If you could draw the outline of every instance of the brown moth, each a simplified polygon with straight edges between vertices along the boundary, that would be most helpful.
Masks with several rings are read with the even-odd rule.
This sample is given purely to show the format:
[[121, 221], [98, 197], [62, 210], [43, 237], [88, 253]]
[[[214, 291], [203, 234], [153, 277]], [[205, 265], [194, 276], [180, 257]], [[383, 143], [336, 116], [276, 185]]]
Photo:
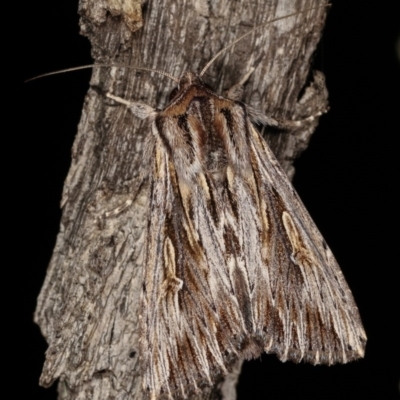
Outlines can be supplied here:
[[149, 162], [150, 207], [147, 232], [141, 300], [140, 349], [144, 388], [152, 398], [166, 398], [184, 397], [206, 385], [212, 385], [216, 378], [227, 373], [229, 365], [240, 357], [248, 359], [257, 357], [263, 352], [276, 354], [280, 360], [305, 361], [314, 364], [345, 363], [363, 356], [366, 338], [358, 310], [350, 290], [333, 255], [272, 152], [254, 125], [261, 123], [284, 127], [302, 124], [322, 113], [300, 121], [279, 121], [265, 116], [239, 101], [237, 86], [228, 92], [227, 97], [220, 96], [205, 86], [199, 76], [187, 71], [181, 78], [175, 96], [161, 112], [141, 103], [130, 102], [109, 94], [110, 98], [129, 106], [135, 115], [151, 121], [145, 157]]

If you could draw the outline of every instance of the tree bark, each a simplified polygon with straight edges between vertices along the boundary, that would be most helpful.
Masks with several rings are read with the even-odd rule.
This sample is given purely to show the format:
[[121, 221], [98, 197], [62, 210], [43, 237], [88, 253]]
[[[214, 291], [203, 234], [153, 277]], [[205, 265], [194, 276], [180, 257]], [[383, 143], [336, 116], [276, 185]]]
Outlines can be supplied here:
[[[123, 107], [113, 105], [103, 94], [109, 92], [129, 100], [141, 101], [158, 108], [164, 108], [175, 82], [158, 74], [117, 67], [95, 67], [83, 108], [81, 120], [72, 152], [72, 164], [65, 183], [62, 200], [63, 214], [58, 238], [38, 302], [35, 318], [49, 345], [41, 380], [41, 385], [48, 386], [59, 378], [59, 399], [143, 399], [138, 358], [138, 314], [147, 201], [146, 190], [142, 191], [130, 209], [111, 226], [104, 223], [103, 214], [121, 205], [129, 198], [136, 181], [141, 160], [144, 139], [148, 133], [148, 126], [136, 118]], [[316, 2], [309, 0], [236, 1], [218, 0], [147, 0], [80, 0], [81, 31], [92, 43], [92, 53], [95, 63], [145, 67], [165, 71], [178, 78], [186, 69], [197, 73], [217, 52], [254, 27], [274, 18], [311, 8]], [[203, 80], [217, 92], [221, 93], [239, 81], [251, 68], [255, 68], [246, 85], [243, 102], [276, 118], [293, 119], [305, 118], [327, 108], [327, 97], [322, 74], [317, 74], [309, 84], [311, 59], [320, 38], [326, 14], [326, 7], [321, 7], [268, 25], [248, 36], [218, 58], [207, 71]], [[305, 148], [317, 124], [318, 120], [291, 132], [265, 132], [265, 138], [290, 177], [294, 174], [293, 161]], [[234, 372], [198, 397], [233, 399], [241, 362], [237, 363]]]

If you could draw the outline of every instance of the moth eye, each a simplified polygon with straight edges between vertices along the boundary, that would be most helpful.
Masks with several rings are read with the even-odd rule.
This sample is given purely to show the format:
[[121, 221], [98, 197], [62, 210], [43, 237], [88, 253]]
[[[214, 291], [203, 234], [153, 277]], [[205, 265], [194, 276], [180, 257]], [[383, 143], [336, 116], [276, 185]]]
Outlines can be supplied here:
[[178, 88], [175, 88], [170, 92], [169, 97], [169, 101], [171, 101], [176, 96], [178, 92]]

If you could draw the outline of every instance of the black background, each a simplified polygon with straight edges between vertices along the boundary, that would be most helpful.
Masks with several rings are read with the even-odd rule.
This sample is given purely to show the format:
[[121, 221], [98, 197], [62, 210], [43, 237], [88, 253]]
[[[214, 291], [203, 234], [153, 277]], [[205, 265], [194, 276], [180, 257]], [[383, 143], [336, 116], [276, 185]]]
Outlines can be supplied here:
[[[330, 111], [322, 119], [308, 149], [296, 163], [297, 172], [294, 183], [300, 195], [337, 258], [357, 302], [368, 337], [366, 356], [362, 361], [331, 367], [314, 367], [302, 364], [281, 363], [272, 355], [245, 364], [238, 388], [239, 399], [399, 399], [399, 360], [400, 318], [398, 246], [399, 198], [395, 186], [398, 182], [398, 144], [400, 133], [400, 62], [396, 55], [396, 41], [400, 32], [400, 20], [394, 9], [395, 2], [334, 1], [328, 17], [321, 46], [315, 58], [315, 68], [324, 70], [330, 95]], [[7, 268], [13, 275], [5, 285], [11, 315], [11, 323], [5, 331], [12, 334], [6, 353], [13, 356], [8, 360], [10, 379], [2, 385], [13, 385], [13, 398], [56, 399], [56, 388], [44, 389], [37, 385], [43, 362], [46, 344], [32, 318], [36, 300], [42, 284], [58, 231], [60, 216], [59, 204], [63, 183], [69, 168], [71, 149], [91, 71], [75, 72], [24, 84], [23, 80], [41, 73], [91, 62], [88, 40], [78, 35], [77, 1], [43, 1], [39, 2], [25, 2], [8, 17], [23, 16], [15, 22], [24, 39], [14, 39], [20, 60], [14, 66], [13, 61], [3, 61], [18, 77], [10, 92], [2, 92], [12, 111], [4, 116], [5, 120], [12, 118], [14, 132], [4, 128], [3, 140], [13, 142], [3, 148], [4, 158], [13, 160], [6, 171], [7, 190], [11, 189], [11, 207], [3, 210], [7, 220], [13, 222], [8, 234], [10, 255]]]

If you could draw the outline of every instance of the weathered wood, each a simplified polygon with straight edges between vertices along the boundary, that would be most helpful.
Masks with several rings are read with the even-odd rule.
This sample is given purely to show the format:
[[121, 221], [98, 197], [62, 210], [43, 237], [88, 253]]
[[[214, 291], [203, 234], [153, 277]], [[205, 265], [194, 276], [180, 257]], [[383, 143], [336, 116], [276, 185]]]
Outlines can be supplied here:
[[[103, 212], [112, 210], [129, 199], [135, 185], [147, 126], [136, 119], [124, 107], [112, 105], [104, 96], [106, 92], [161, 108], [167, 104], [167, 97], [176, 83], [158, 74], [119, 68], [94, 68], [90, 88], [83, 107], [82, 116], [72, 153], [72, 165], [65, 183], [62, 201], [63, 214], [56, 246], [38, 302], [35, 318], [49, 344], [41, 384], [48, 386], [58, 377], [60, 399], [143, 399], [138, 358], [138, 309], [147, 203], [145, 189], [122, 218], [105, 221]], [[91, 40], [94, 60], [102, 64], [135, 65], [167, 71], [178, 78], [185, 70], [198, 71], [221, 49], [252, 28], [276, 17], [307, 9], [316, 4], [310, 0], [294, 1], [287, 0], [259, 1], [195, 0], [125, 1], [122, 8], [116, 0], [80, 0], [81, 30]], [[216, 60], [203, 78], [218, 94], [238, 82], [251, 67], [256, 68], [245, 87], [244, 102], [275, 117], [290, 119], [305, 117], [325, 108], [327, 101], [322, 75], [318, 75], [315, 83], [310, 85], [299, 100], [299, 95], [307, 84], [311, 57], [319, 40], [327, 11], [322, 7], [269, 25], [246, 38]], [[317, 120], [306, 128], [288, 133], [265, 133], [268, 142], [289, 175], [293, 175], [293, 161], [307, 145], [309, 139], [316, 126]], [[201, 398], [235, 399], [235, 388], [240, 362], [235, 373], [203, 394]]]

